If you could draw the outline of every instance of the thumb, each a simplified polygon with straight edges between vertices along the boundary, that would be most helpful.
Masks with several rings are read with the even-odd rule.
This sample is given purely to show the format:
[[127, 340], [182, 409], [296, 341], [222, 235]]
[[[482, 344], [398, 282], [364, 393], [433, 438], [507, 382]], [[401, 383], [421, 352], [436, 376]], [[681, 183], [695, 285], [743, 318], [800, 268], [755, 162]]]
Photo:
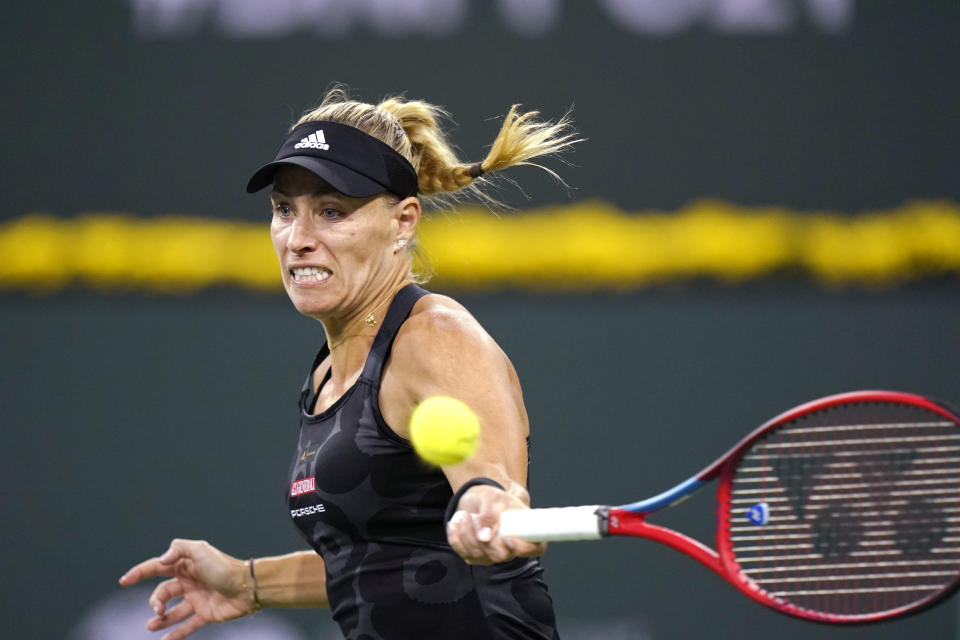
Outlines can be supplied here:
[[163, 564], [173, 564], [181, 559], [189, 557], [191, 555], [187, 547], [187, 541], [178, 539], [171, 542], [171, 544], [167, 551], [162, 554], [159, 558], [159, 561]]

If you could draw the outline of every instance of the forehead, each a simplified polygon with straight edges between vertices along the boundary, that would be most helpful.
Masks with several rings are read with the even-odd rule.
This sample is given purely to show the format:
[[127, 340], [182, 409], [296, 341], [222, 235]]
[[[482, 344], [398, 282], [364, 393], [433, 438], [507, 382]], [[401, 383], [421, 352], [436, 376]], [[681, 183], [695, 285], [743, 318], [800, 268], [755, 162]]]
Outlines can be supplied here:
[[275, 174], [271, 193], [278, 192], [288, 196], [301, 195], [313, 195], [338, 194], [336, 190], [325, 181], [315, 174], [301, 167], [289, 165], [279, 167]]

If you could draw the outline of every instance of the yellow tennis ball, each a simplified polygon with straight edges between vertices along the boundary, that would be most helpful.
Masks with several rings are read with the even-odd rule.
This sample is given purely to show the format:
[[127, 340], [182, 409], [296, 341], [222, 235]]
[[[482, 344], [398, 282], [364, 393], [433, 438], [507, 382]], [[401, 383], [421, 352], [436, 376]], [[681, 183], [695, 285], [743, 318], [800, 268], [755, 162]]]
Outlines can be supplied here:
[[463, 402], [454, 398], [445, 396], [433, 396], [425, 400], [414, 409], [410, 421], [410, 431], [411, 441], [416, 452], [424, 460], [434, 465], [441, 466], [460, 464], [472, 456], [477, 446], [479, 433], [479, 421], [475, 413]]

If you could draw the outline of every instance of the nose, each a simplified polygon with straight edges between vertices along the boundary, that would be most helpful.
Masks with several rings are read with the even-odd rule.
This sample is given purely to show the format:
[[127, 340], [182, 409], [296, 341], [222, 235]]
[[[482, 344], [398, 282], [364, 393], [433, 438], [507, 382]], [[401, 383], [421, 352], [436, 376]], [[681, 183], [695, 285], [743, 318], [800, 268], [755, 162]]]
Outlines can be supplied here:
[[310, 216], [297, 216], [291, 224], [290, 231], [287, 240], [287, 249], [298, 254], [309, 253], [315, 250], [317, 246], [317, 239], [315, 231], [311, 223]]

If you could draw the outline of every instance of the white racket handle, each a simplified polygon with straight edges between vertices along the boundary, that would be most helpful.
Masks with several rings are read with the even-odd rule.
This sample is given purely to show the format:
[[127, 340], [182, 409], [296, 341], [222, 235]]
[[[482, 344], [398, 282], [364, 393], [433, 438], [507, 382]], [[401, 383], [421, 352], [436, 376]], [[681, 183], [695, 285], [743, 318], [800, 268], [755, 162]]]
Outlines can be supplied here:
[[587, 506], [517, 510], [509, 510], [502, 513], [500, 517], [499, 536], [515, 537], [534, 542], [589, 540], [602, 538], [601, 521], [597, 513], [599, 505]]

